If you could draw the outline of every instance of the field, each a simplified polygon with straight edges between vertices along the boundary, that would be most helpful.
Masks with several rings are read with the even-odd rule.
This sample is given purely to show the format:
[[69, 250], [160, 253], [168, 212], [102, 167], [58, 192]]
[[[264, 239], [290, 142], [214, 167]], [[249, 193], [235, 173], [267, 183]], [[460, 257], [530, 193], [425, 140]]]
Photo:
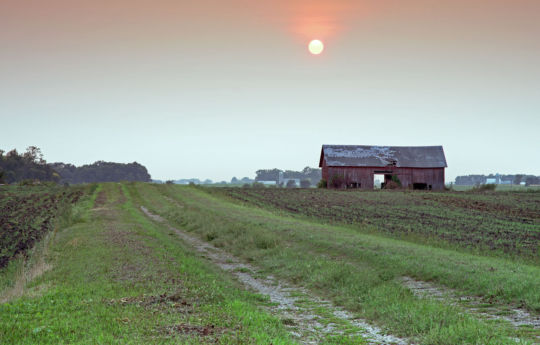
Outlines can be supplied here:
[[443, 242], [452, 247], [466, 248], [491, 255], [520, 256], [540, 263], [540, 192], [515, 192], [467, 193], [451, 192], [437, 193], [380, 191], [366, 192], [351, 192], [307, 189], [301, 190], [229, 188], [210, 189], [212, 194], [220, 194], [241, 202], [294, 215], [302, 215], [309, 219], [332, 224], [346, 224], [356, 229], [372, 228], [372, 232], [383, 234], [398, 238], [441, 246]]
[[18, 255], [23, 255], [48, 233], [57, 223], [56, 216], [65, 216], [66, 209], [70, 207], [69, 205], [77, 202], [82, 193], [80, 189], [73, 189], [67, 190], [60, 188], [34, 187], [4, 187], [0, 194], [0, 268], [5, 267], [10, 259]]
[[407, 192], [351, 192], [316, 190], [218, 188], [132, 183], [109, 183], [89, 188], [72, 208], [78, 218], [61, 223], [45, 252], [29, 253], [43, 256], [50, 268], [26, 281], [21, 295], [5, 299], [5, 291], [17, 285], [12, 262], [0, 272], [5, 303], [0, 304], [0, 343], [19, 344], [105, 343], [110, 344], [372, 344], [531, 344], [540, 342], [540, 269], [538, 260], [540, 192], [457, 193]]

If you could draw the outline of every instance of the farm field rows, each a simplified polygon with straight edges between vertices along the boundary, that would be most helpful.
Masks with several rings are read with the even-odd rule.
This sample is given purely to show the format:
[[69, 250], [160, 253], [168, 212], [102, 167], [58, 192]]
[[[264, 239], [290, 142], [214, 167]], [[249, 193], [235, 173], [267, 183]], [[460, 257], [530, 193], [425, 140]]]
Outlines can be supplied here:
[[0, 268], [5, 267], [12, 258], [19, 254], [23, 254], [31, 248], [49, 232], [58, 222], [57, 216], [62, 216], [71, 205], [77, 202], [83, 192], [80, 188], [67, 190], [66, 188], [56, 187], [51, 188], [45, 187], [0, 187]]
[[360, 192], [305, 189], [301, 190], [230, 188], [215, 188], [208, 191], [213, 194], [226, 196], [234, 200], [261, 207], [276, 212], [300, 216], [333, 224], [346, 224], [354, 228], [383, 234], [396, 238], [440, 246], [445, 244], [449, 247], [466, 249], [491, 255], [526, 258], [534, 262], [540, 262], [540, 192], [493, 192], [489, 193], [457, 192], [429, 193], [412, 191], [374, 191]]
[[234, 201], [221, 190], [206, 188], [148, 185], [138, 184], [131, 187], [140, 195], [141, 203], [178, 226], [262, 269], [263, 274], [270, 274], [303, 287], [320, 296], [332, 299], [335, 303], [384, 328], [395, 335], [409, 338], [412, 342], [430, 344], [515, 344], [514, 338], [520, 338], [525, 343], [538, 341], [539, 330], [534, 327], [513, 327], [509, 323], [499, 320], [488, 320], [478, 313], [468, 312], [466, 307], [428, 298], [418, 298], [400, 282], [404, 276], [454, 289], [464, 296], [479, 296], [490, 308], [499, 306], [501, 314], [510, 307], [522, 307], [529, 310], [532, 318], [537, 318], [540, 310], [540, 268], [530, 262], [471, 254], [375, 235], [368, 228], [365, 233], [347, 226], [329, 225], [306, 218], [291, 217], [278, 209], [271, 210], [267, 207], [255, 207], [253, 203]]
[[[23, 296], [0, 305], [0, 343], [22, 343], [59, 344], [63, 343], [160, 344], [347, 344], [380, 343], [382, 338], [415, 344], [540, 344], [540, 327], [533, 321], [540, 318], [540, 269], [531, 243], [516, 255], [504, 248], [528, 242], [538, 231], [538, 192], [518, 194], [341, 192], [314, 190], [230, 189], [136, 183], [106, 183], [87, 190], [74, 207], [78, 218], [66, 222], [54, 233], [46, 259], [52, 268], [26, 284]], [[511, 224], [506, 229], [506, 243], [492, 249], [488, 243], [449, 241], [443, 234], [455, 232], [464, 238], [466, 226], [473, 233], [480, 219]], [[417, 222], [420, 229], [413, 228], [419, 213], [439, 216], [437, 223]], [[518, 310], [524, 323], [517, 326], [507, 316]], [[387, 335], [376, 341], [369, 336], [372, 327]], [[429, 294], [421, 296], [417, 287], [429, 286]], [[286, 300], [285, 307], [275, 300], [276, 293]], [[406, 234], [399, 225], [400, 218], [410, 229]], [[451, 291], [453, 299], [446, 299], [440, 291]], [[385, 214], [394, 230], [385, 229]], [[9, 265], [0, 275], [3, 280]]]
[[[25, 283], [22, 297], [11, 298], [5, 303], [0, 303], [0, 344], [254, 344], [273, 344], [282, 345], [295, 344], [286, 331], [279, 319], [264, 311], [268, 298], [242, 290], [239, 284], [196, 255], [164, 226], [160, 226], [145, 218], [134, 204], [131, 196], [121, 184], [109, 183], [86, 189], [86, 193], [74, 207], [77, 218], [67, 222], [53, 233], [45, 260], [51, 268]], [[0, 280], [9, 280], [11, 264], [0, 271]], [[0, 288], [0, 301], [7, 291]]]

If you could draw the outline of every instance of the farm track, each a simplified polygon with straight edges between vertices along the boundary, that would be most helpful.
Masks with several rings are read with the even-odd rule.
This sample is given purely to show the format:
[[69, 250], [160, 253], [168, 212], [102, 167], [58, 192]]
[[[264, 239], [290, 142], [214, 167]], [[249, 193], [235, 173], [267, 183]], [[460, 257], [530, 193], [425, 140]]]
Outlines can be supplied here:
[[[403, 277], [402, 282], [414, 295], [420, 298], [429, 298], [463, 308], [467, 313], [476, 314], [488, 320], [503, 320], [509, 322], [514, 328], [528, 327], [536, 331], [540, 331], [540, 315], [533, 315], [527, 311], [516, 306], [488, 304], [484, 299], [474, 296], [464, 296], [459, 294], [454, 290], [436, 285], [428, 282], [420, 281], [410, 277]], [[535, 344], [540, 344], [540, 335], [537, 335]]]
[[[232, 274], [247, 287], [261, 294], [269, 297], [273, 305], [268, 307], [272, 312], [278, 314], [286, 323], [290, 329], [291, 334], [304, 344], [317, 344], [326, 336], [346, 333], [344, 328], [349, 328], [346, 334], [351, 335], [351, 325], [355, 328], [353, 335], [359, 335], [366, 339], [369, 344], [387, 344], [404, 345], [409, 344], [408, 340], [384, 333], [380, 328], [371, 325], [364, 320], [356, 318], [350, 313], [335, 306], [330, 302], [310, 295], [306, 289], [281, 282], [272, 276], [261, 278], [256, 276], [256, 268], [241, 262], [239, 259], [223, 251], [200, 239], [172, 226], [162, 217], [152, 213], [146, 207], [140, 206], [142, 212], [154, 221], [162, 224], [172, 231], [223, 270]], [[321, 307], [330, 311], [330, 317], [317, 312]]]

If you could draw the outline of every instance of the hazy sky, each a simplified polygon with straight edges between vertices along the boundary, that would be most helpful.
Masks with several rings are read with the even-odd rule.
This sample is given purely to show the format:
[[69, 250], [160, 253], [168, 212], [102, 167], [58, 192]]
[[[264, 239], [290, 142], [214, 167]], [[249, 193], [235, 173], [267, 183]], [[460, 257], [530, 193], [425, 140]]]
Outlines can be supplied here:
[[[258, 168], [300, 169], [318, 165], [321, 144], [410, 145], [444, 145], [448, 163], [447, 182], [457, 175], [475, 173], [540, 173], [540, 0], [352, 0], [348, 1], [286, 0], [258, 1], [102, 0], [54, 1], [0, 0], [0, 148], [24, 150], [29, 144], [41, 147], [48, 162], [61, 161], [79, 165], [99, 160], [143, 163], [155, 179], [199, 177], [220, 180], [253, 175]], [[325, 42], [325, 51], [319, 56], [310, 55], [306, 45], [315, 37]]]

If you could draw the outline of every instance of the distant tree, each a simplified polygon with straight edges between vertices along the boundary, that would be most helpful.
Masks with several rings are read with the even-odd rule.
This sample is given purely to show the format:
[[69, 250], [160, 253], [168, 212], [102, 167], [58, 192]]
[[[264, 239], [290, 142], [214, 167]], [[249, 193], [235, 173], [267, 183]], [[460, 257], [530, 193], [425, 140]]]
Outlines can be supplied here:
[[235, 177], [234, 176], [231, 180], [231, 184], [238, 184], [239, 182], [239, 180]]
[[484, 175], [468, 175], [466, 176], [460, 176], [456, 177], [455, 182], [456, 185], [470, 185], [468, 186], [475, 185], [483, 184], [486, 182], [486, 178], [488, 178]]
[[23, 158], [29, 162], [32, 162], [36, 164], [44, 164], [46, 163], [44, 159], [43, 160], [43, 155], [41, 151], [42, 150], [35, 146], [31, 146], [27, 147], [26, 152], [23, 154]]
[[303, 188], [307, 188], [311, 187], [311, 181], [308, 179], [304, 179], [300, 181], [300, 187]]
[[322, 170], [318, 168], [305, 167], [302, 171], [302, 174], [304, 179], [308, 179], [314, 184], [318, 183], [321, 180], [322, 176]]
[[24, 154], [20, 154], [14, 149], [4, 155], [5, 150], [1, 150], [0, 159], [0, 168], [3, 172], [3, 179], [5, 183], [13, 183], [25, 180], [38, 181], [47, 181], [58, 182], [59, 176], [51, 167], [46, 164], [40, 149], [34, 146], [29, 146]]
[[523, 179], [525, 175], [521, 174], [516, 174], [513, 180], [513, 184], [519, 185], [522, 181], [522, 179]]
[[309, 179], [313, 183], [317, 183], [321, 178], [321, 169], [315, 168], [306, 167], [301, 171], [287, 170], [283, 171], [277, 168], [271, 169], [261, 169], [256, 171], [256, 181], [279, 181], [279, 174], [282, 173], [284, 178], [304, 179], [305, 180]]
[[286, 178], [290, 178], [299, 179], [304, 177], [302, 173], [303, 172], [290, 170], [285, 170], [283, 173], [283, 177]]
[[164, 183], [170, 185], [174, 184], [174, 181], [172, 180], [168, 180]]
[[292, 179], [290, 180], [288, 180], [286, 184], [286, 188], [296, 188], [297, 186], [296, 181]]
[[525, 180], [526, 186], [535, 185], [536, 185], [540, 184], [540, 177], [534, 176], [527, 176]]
[[152, 181], [146, 168], [140, 164], [136, 162], [126, 164], [122, 163], [107, 162], [101, 161], [96, 161], [95, 163], [78, 167], [70, 164], [58, 163], [54, 163], [49, 166], [56, 170], [61, 177], [62, 182], [67, 182], [71, 184], [102, 182], [138, 181], [147, 182]]
[[281, 170], [277, 169], [261, 169], [256, 171], [256, 176], [255, 180], [258, 181], [278, 181]]

